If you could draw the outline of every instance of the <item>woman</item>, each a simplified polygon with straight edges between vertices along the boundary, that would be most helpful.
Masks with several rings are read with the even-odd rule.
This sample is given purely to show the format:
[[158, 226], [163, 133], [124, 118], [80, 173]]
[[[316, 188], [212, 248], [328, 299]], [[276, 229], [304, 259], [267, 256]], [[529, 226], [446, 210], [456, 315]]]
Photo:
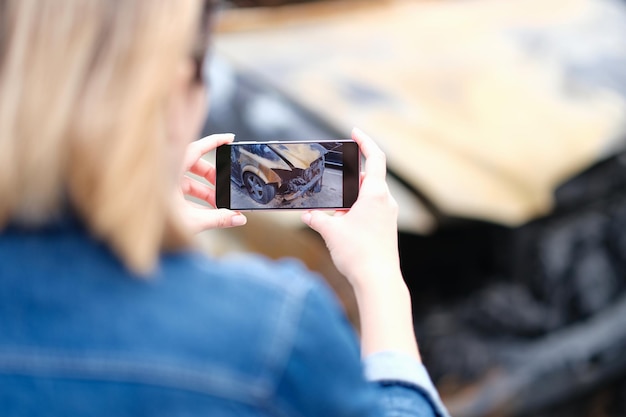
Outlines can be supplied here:
[[188, 170], [215, 182], [214, 168], [199, 156], [232, 139], [230, 135], [216, 135], [188, 145], [201, 127], [206, 93], [201, 77], [210, 8], [196, 0], [0, 0], [0, 315], [0, 413], [4, 415], [250, 415], [349, 416], [446, 414], [421, 364], [411, 324], [410, 298], [400, 272], [396, 238], [397, 207], [385, 183], [385, 156], [363, 132], [352, 132], [367, 159], [359, 199], [350, 211], [334, 217], [315, 211], [303, 214], [303, 221], [324, 237], [337, 268], [350, 280], [357, 296], [362, 323], [361, 348], [365, 370], [352, 332], [327, 287], [296, 263], [250, 258], [215, 260], [193, 251], [191, 232], [210, 228], [243, 225], [246, 219], [241, 213], [190, 206], [182, 197], [183, 193], [199, 197], [214, 205], [214, 191], [182, 175]]

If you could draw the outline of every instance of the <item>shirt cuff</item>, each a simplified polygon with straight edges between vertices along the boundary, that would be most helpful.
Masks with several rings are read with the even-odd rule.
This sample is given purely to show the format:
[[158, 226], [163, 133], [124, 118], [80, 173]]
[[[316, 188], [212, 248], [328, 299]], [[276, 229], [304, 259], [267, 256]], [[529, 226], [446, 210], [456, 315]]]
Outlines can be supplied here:
[[450, 417], [448, 412], [428, 374], [426, 369], [421, 362], [410, 356], [403, 353], [392, 351], [384, 351], [371, 354], [363, 360], [364, 364], [365, 376], [369, 381], [378, 382], [396, 382], [413, 387], [423, 394], [429, 400], [433, 407], [436, 414], [441, 417]]

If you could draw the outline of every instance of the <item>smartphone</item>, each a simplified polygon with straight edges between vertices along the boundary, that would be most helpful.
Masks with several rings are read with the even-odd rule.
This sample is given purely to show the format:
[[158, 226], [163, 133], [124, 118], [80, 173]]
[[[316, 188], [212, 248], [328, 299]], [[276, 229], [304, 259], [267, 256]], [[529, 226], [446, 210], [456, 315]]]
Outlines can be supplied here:
[[346, 139], [326, 141], [290, 141], [236, 142], [218, 147], [216, 151], [216, 207], [243, 211], [256, 210], [307, 209], [349, 209], [357, 199], [360, 182], [360, 153], [358, 145], [354, 141]]

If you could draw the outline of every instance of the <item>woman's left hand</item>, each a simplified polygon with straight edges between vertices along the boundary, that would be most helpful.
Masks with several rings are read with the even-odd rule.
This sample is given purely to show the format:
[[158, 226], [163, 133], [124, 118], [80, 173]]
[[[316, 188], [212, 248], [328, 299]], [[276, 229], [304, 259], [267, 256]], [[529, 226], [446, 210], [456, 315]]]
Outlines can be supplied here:
[[[215, 197], [216, 170], [214, 165], [201, 157], [221, 145], [233, 142], [234, 134], [214, 134], [187, 145], [182, 167], [184, 172], [180, 184], [178, 199], [183, 218], [190, 230], [196, 233], [206, 230], [218, 228], [225, 228], [244, 225], [247, 220], [245, 216], [238, 212], [225, 209], [217, 209]], [[205, 202], [209, 205], [200, 204], [187, 200], [184, 196], [190, 196]], [[189, 172], [204, 178], [208, 184], [197, 180], [187, 175]]]

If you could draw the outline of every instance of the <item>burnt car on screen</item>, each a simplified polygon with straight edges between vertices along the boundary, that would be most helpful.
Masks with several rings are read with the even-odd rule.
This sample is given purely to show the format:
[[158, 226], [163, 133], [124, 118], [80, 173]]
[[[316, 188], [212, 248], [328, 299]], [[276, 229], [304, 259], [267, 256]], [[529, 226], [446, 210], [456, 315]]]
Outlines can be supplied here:
[[278, 195], [285, 201], [291, 201], [308, 193], [321, 191], [325, 162], [325, 156], [328, 150], [316, 143], [273, 143], [269, 144], [247, 144], [232, 147], [231, 160], [231, 181], [245, 188], [249, 196], [258, 203], [267, 204]]

